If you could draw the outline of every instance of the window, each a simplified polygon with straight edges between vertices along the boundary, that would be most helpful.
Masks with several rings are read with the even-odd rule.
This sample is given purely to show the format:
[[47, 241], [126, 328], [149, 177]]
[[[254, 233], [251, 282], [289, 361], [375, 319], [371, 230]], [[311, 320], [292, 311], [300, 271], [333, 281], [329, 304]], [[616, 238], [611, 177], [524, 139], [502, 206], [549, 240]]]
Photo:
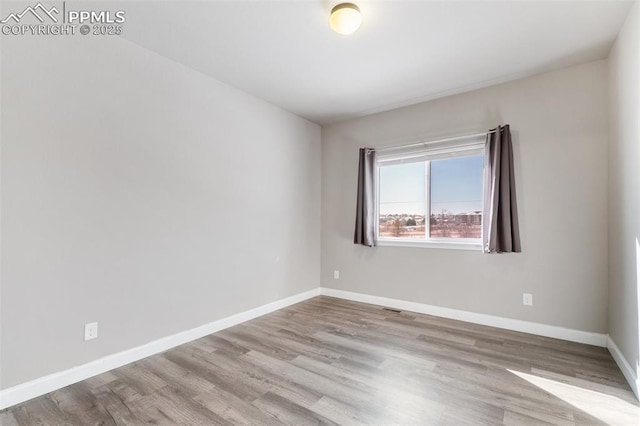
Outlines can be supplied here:
[[448, 247], [480, 248], [481, 242], [483, 182], [484, 141], [476, 141], [463, 144], [431, 146], [427, 149], [390, 153], [379, 153], [377, 161], [378, 171], [378, 239], [381, 245], [412, 245]]

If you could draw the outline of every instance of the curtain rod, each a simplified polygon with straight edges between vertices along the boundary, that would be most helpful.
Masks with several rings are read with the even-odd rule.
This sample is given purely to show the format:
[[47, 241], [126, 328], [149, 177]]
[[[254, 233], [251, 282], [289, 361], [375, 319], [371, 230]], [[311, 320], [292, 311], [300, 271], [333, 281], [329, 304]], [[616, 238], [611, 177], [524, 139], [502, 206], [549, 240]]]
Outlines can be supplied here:
[[480, 133], [446, 138], [434, 140], [428, 140], [410, 144], [389, 146], [385, 146], [378, 148], [372, 148], [373, 151], [379, 152], [383, 151], [399, 149], [431, 144], [436, 143], [476, 137], [483, 136], [496, 132], [496, 129]]

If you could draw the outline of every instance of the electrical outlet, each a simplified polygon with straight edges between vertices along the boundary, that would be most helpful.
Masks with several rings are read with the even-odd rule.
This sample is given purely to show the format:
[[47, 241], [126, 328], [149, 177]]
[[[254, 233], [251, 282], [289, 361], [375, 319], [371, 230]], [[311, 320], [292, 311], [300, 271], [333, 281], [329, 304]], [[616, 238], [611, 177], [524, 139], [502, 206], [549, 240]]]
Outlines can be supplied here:
[[532, 294], [527, 293], [523, 293], [523, 305], [528, 306], [532, 306], [533, 304], [533, 298]]
[[98, 337], [98, 323], [96, 322], [92, 322], [94, 323], [89, 323], [85, 324], [84, 333], [84, 339], [85, 341], [95, 339]]
[[340, 275], [339, 270], [334, 270], [334, 274], [333, 272], [334, 279], [338, 280]]

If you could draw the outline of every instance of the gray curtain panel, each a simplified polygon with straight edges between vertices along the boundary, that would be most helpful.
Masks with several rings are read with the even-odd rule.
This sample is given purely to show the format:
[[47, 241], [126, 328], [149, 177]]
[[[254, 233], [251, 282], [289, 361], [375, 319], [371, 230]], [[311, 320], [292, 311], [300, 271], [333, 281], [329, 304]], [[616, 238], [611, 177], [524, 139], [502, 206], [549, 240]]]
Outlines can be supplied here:
[[364, 148], [360, 148], [359, 153], [358, 183], [357, 192], [357, 201], [356, 216], [354, 238], [354, 244], [360, 244], [366, 246], [372, 247], [376, 246], [375, 214], [376, 210], [375, 199], [375, 159], [376, 155], [374, 149]]
[[505, 125], [497, 128], [488, 133], [485, 151], [483, 221], [482, 243], [484, 253], [498, 253], [521, 252], [521, 247], [516, 199], [516, 193], [511, 135], [509, 125]]

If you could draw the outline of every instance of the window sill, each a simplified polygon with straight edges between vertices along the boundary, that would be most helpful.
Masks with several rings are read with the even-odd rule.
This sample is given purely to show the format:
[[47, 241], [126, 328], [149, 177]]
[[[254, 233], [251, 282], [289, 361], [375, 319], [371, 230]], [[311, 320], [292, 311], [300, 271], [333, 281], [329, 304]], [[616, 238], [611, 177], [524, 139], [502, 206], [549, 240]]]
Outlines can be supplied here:
[[442, 241], [426, 241], [403, 239], [379, 239], [377, 246], [402, 247], [448, 249], [461, 250], [482, 251], [482, 244], [479, 242], [470, 242], [466, 241], [462, 242], [458, 241], [454, 242]]

